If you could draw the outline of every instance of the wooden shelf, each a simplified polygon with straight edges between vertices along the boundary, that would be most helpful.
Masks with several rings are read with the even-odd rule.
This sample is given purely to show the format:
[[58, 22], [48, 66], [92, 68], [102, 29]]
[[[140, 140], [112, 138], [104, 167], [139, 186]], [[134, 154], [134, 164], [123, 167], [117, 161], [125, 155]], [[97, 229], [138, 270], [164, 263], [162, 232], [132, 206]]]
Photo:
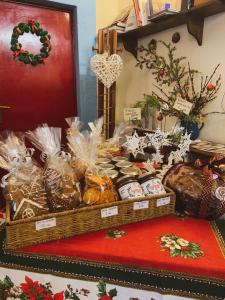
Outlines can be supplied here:
[[137, 57], [137, 53], [138, 39], [143, 37], [172, 28], [185, 24], [187, 24], [187, 28], [189, 33], [195, 38], [200, 46], [202, 45], [203, 34], [204, 28], [204, 20], [205, 18], [225, 11], [225, 0], [211, 0], [203, 4], [198, 6], [181, 12], [177, 14], [169, 16], [165, 19], [160, 21], [150, 23], [146, 25], [124, 33], [120, 34], [119, 35], [123, 42], [125, 49]]

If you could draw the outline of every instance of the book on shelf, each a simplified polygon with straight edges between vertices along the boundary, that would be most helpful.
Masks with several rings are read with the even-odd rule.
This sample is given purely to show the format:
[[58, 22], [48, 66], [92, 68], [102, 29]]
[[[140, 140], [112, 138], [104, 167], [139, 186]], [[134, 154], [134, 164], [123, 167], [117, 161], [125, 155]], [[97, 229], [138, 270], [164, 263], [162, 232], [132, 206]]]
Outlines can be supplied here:
[[168, 9], [164, 9], [166, 10], [163, 10], [150, 16], [149, 19], [149, 21], [153, 22], [162, 20], [163, 19], [167, 18], [167, 17], [178, 13], [179, 12]]
[[133, 8], [130, 13], [127, 20], [126, 25], [125, 32], [135, 29], [138, 27], [137, 24], [136, 16], [134, 8]]
[[125, 22], [120, 22], [121, 21], [117, 22], [118, 23], [112, 25], [106, 28], [110, 30], [115, 30], [119, 33], [121, 33], [125, 32], [126, 24]]
[[133, 8], [133, 5], [131, 4], [124, 8], [117, 16], [111, 24], [112, 25], [107, 26], [105, 29], [111, 30], [115, 30], [119, 33], [123, 33], [125, 30], [127, 23], [128, 18]]
[[152, 9], [152, 11], [151, 15], [157, 14], [165, 10], [167, 10], [173, 12], [179, 12], [181, 11], [182, 3], [190, 1], [190, 0], [155, 0], [150, 0]]
[[149, 1], [147, 0], [138, 0], [140, 12], [140, 14], [142, 22], [142, 26], [147, 25], [148, 21], [149, 5]]
[[140, 11], [139, 2], [138, 0], [133, 0], [135, 14], [136, 16], [137, 25], [138, 27], [142, 26], [142, 22], [141, 15]]

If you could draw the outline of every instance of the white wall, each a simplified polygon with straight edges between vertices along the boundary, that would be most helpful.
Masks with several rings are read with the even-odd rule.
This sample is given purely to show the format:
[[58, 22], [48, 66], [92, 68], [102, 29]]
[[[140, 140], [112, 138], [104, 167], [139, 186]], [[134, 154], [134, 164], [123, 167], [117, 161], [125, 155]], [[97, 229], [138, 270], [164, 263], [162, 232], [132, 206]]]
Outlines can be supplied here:
[[132, 4], [132, 0], [96, 0], [96, 28], [97, 30], [108, 26], [112, 24], [112, 23], [121, 11], [125, 8]]
[[[221, 64], [220, 71], [222, 78], [222, 87], [217, 99], [207, 107], [206, 111], [217, 111], [221, 109], [221, 105], [222, 97], [225, 92], [225, 36], [224, 32], [225, 24], [225, 13], [222, 13], [205, 19], [205, 24], [203, 41], [203, 45], [199, 47], [196, 40], [188, 33], [185, 25], [153, 35], [145, 37], [138, 42], [141, 44], [147, 43], [153, 38], [167, 42], [171, 41], [172, 34], [177, 31], [181, 34], [181, 41], [177, 44], [176, 44], [178, 56], [186, 56], [191, 64], [192, 68], [199, 70], [204, 74], [211, 74], [215, 66], [219, 63]], [[125, 67], [117, 83], [117, 110], [116, 114], [118, 122], [123, 120], [123, 108], [131, 106], [138, 100], [142, 99], [143, 93], [151, 93], [154, 81], [153, 78], [148, 70], [141, 70], [135, 67], [136, 62], [132, 55], [124, 50], [121, 57], [123, 58]], [[205, 118], [205, 125], [201, 132], [200, 138], [212, 141], [221, 142], [225, 143], [225, 115], [211, 115]], [[224, 111], [225, 109], [225, 99], [224, 101]]]

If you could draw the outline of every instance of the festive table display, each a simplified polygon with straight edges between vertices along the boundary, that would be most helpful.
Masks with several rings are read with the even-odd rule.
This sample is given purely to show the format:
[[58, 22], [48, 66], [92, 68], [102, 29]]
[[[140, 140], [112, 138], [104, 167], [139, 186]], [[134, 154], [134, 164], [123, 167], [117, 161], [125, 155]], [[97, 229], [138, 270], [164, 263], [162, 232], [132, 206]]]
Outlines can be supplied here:
[[[90, 59], [90, 69], [96, 75], [98, 86], [98, 119], [83, 125], [78, 117], [65, 118], [67, 129], [37, 123], [37, 129], [32, 126], [25, 132], [7, 131], [0, 133], [0, 169], [2, 173], [0, 180], [3, 207], [0, 206], [0, 300], [172, 300], [225, 300], [225, 145], [197, 140], [209, 114], [225, 114], [223, 107], [224, 94], [220, 109], [209, 109], [220, 94], [223, 80], [218, 61], [208, 76], [195, 68], [184, 56], [177, 56], [175, 45], [182, 35], [178, 32], [174, 33], [170, 42], [151, 40], [148, 44], [140, 45], [137, 40], [143, 34], [159, 31], [165, 24], [175, 26], [183, 18], [192, 32], [203, 26], [204, 16], [211, 7], [200, 6], [180, 13], [174, 24], [169, 18], [160, 23], [150, 24], [122, 36], [125, 48], [134, 53], [137, 69], [151, 71], [153, 89], [132, 107], [124, 107], [123, 115], [125, 123], [116, 124], [116, 82], [122, 72], [124, 61], [118, 53], [116, 30], [107, 29], [99, 30], [96, 47], [91, 48], [98, 53]], [[54, 42], [49, 30], [54, 31], [52, 25], [39, 15], [40, 20], [27, 17], [26, 13], [16, 22], [11, 26], [7, 47], [13, 66], [32, 73], [30, 77], [41, 83], [36, 70], [46, 69], [48, 60], [52, 58], [53, 44], [57, 44], [59, 31], [55, 30]], [[67, 42], [77, 33], [76, 22], [71, 12], [76, 13], [76, 7], [58, 6], [52, 2], [51, 9], [63, 14], [70, 25], [69, 36], [64, 29], [63, 35]], [[42, 44], [34, 54], [23, 43], [26, 34]], [[141, 13], [148, 0], [134, 0], [135, 14]], [[28, 0], [30, 15], [37, 9], [44, 9], [45, 5], [38, 7], [37, 0]], [[66, 90], [77, 88], [71, 81], [74, 76], [69, 76], [68, 84], [62, 84]], [[197, 21], [198, 11], [204, 14]], [[52, 118], [48, 124], [56, 124]], [[198, 41], [201, 45], [201, 32]], [[169, 8], [170, 2], [164, 7]]]
[[[168, 188], [164, 188], [154, 169], [143, 165], [143, 169], [128, 161], [128, 156], [118, 155], [121, 150], [121, 143], [126, 149], [126, 145], [119, 141], [125, 135], [127, 140], [134, 138], [138, 141], [134, 146], [138, 147], [139, 140], [146, 146], [149, 138], [157, 144], [157, 152], [161, 144], [169, 144], [169, 139], [164, 138], [164, 134], [159, 129], [153, 136], [139, 137], [136, 132], [126, 135], [126, 126], [120, 125], [116, 128], [114, 136], [106, 142], [102, 136], [103, 119], [101, 118], [90, 124], [91, 131], [81, 131], [81, 125], [78, 118], [71, 118], [66, 120], [70, 126], [67, 131], [68, 149], [61, 149], [61, 129], [50, 127], [45, 124], [18, 137], [13, 133], [9, 133], [7, 137], [0, 142], [1, 167], [10, 172], [1, 179], [6, 201], [6, 229], [7, 235], [6, 246], [11, 249], [52, 240], [57, 240], [75, 235], [97, 230], [135, 222], [173, 213], [175, 208], [175, 193]], [[24, 140], [25, 136], [41, 153], [40, 166], [34, 159], [34, 149], [27, 149]], [[151, 164], [157, 161], [153, 157]], [[144, 172], [145, 176], [140, 176]]]
[[[68, 277], [95, 281], [95, 296], [84, 288], [64, 287], [60, 290], [53, 290], [50, 285], [34, 281], [32, 276], [24, 274], [24, 282], [15, 283], [10, 277], [0, 277], [0, 292], [7, 300], [16, 296], [25, 299], [37, 294], [44, 299], [94, 299], [121, 299], [122, 291], [120, 285], [138, 286], [144, 289], [155, 290], [154, 299], [167, 299], [161, 293], [166, 293], [203, 299], [222, 299], [225, 275], [224, 260], [224, 243], [223, 220], [211, 222], [203, 219], [217, 219], [224, 216], [225, 212], [223, 192], [225, 188], [223, 169], [220, 156], [208, 162], [183, 163], [191, 143], [190, 135], [179, 127], [173, 128], [171, 132], [164, 132], [158, 128], [155, 132], [147, 132], [141, 136], [136, 130], [121, 124], [115, 130], [114, 136], [106, 141], [102, 135], [103, 120], [101, 119], [89, 124], [91, 131], [83, 131], [79, 118], [68, 118], [69, 127], [66, 132], [68, 141], [67, 148], [61, 146], [61, 129], [50, 127], [45, 124], [24, 134], [7, 133], [6, 137], [0, 139], [0, 167], [8, 171], [1, 181], [6, 201], [6, 216], [2, 214], [0, 218], [6, 218], [5, 230], [0, 231], [2, 245], [0, 251], [0, 266], [9, 266], [39, 272], [46, 271], [57, 275], [58, 271]], [[128, 154], [145, 156], [145, 150], [150, 147], [154, 150], [143, 163], [130, 162]], [[35, 149], [26, 147], [26, 137], [41, 152], [40, 163], [36, 161]], [[164, 164], [164, 147], [170, 147], [176, 140], [176, 145], [168, 155], [167, 164]], [[114, 287], [106, 291], [106, 283], [100, 280], [104, 277], [107, 283], [115, 283]], [[168, 216], [175, 213], [175, 192], [177, 197], [177, 208], [181, 213], [175, 216]], [[131, 296], [127, 300], [140, 299], [142, 294], [133, 291], [136, 298]], [[76, 266], [76, 274], [63, 272]], [[210, 249], [204, 244], [206, 235], [209, 239]], [[191, 216], [202, 218], [196, 219], [184, 216], [184, 212]], [[40, 267], [36, 271], [35, 264]], [[203, 233], [195, 235], [198, 231]], [[54, 263], [59, 260], [56, 267]]]
[[[225, 186], [222, 175], [216, 179], [215, 174], [204, 167], [202, 176], [198, 170], [195, 177], [196, 185], [190, 195], [189, 189], [192, 185], [188, 181], [188, 177], [192, 183], [193, 170], [189, 166], [178, 169], [177, 163], [182, 163], [191, 143], [190, 134], [182, 134], [182, 128], [176, 128], [169, 132], [164, 132], [159, 129], [152, 133], [147, 132], [144, 136], [139, 136], [136, 130], [127, 135], [126, 125], [119, 125], [115, 130], [115, 134], [110, 140], [106, 140], [102, 137], [103, 119], [101, 118], [89, 124], [91, 131], [82, 131], [80, 122], [78, 118], [68, 118], [67, 122], [70, 126], [67, 131], [68, 149], [61, 149], [61, 129], [50, 127], [44, 124], [33, 131], [28, 131], [25, 135], [37, 149], [41, 151], [41, 167], [34, 159], [34, 149], [26, 148], [23, 134], [19, 136], [9, 132], [7, 137], [0, 140], [0, 167], [10, 172], [2, 178], [2, 184], [6, 201], [6, 229], [7, 235], [6, 246], [10, 249], [36, 244], [47, 241], [60, 239], [84, 233], [140, 221], [174, 213], [175, 207], [175, 194], [170, 188], [174, 189], [178, 197], [177, 208], [191, 215], [216, 219], [224, 214], [223, 190]], [[127, 154], [132, 153], [134, 157], [144, 153], [146, 147], [152, 147], [154, 151], [148, 160], [139, 167], [129, 161]], [[167, 164], [163, 166], [164, 156], [162, 152], [163, 147], [172, 145], [175, 131], [179, 135], [177, 150], [172, 150], [169, 155]], [[123, 155], [117, 156], [120, 151], [125, 151]], [[162, 178], [165, 185], [161, 183]]]

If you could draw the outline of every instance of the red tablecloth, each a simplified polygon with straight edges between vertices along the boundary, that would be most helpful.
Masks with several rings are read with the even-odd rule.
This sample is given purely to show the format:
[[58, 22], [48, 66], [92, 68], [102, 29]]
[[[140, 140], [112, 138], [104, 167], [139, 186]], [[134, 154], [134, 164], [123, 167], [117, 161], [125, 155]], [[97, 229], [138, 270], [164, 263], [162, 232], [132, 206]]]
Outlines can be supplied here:
[[118, 227], [119, 231], [111, 230], [104, 230], [79, 236], [75, 236], [71, 238], [59, 241], [19, 249], [20, 252], [26, 252], [34, 254], [47, 254], [65, 257], [70, 257], [70, 259], [79, 259], [94, 260], [101, 262], [112, 264], [121, 264], [131, 266], [176, 272], [180, 272], [190, 274], [204, 276], [221, 279], [225, 279], [225, 261], [224, 254], [225, 250], [222, 238], [217, 236], [213, 224], [206, 220], [195, 219], [187, 217], [183, 218], [175, 216], [167, 216], [134, 224]]

